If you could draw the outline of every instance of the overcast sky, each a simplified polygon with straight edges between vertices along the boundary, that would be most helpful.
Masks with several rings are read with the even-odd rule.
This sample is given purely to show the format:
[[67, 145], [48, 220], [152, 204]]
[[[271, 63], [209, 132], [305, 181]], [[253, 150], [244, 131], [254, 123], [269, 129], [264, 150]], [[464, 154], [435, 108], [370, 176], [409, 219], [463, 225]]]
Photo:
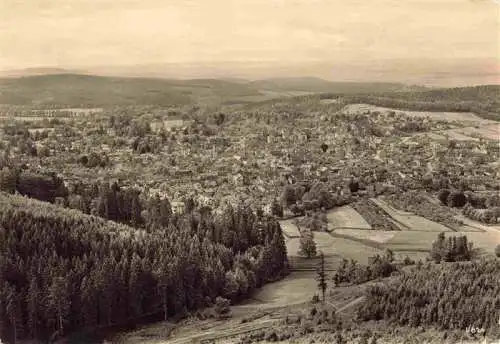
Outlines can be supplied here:
[[0, 0], [0, 69], [42, 66], [62, 66], [121, 65], [178, 62], [263, 61], [297, 62], [312, 61], [342, 62], [347, 61], [368, 62], [374, 59], [407, 58], [498, 58], [500, 54], [499, 41], [500, 5], [493, 0], [232, 0]]

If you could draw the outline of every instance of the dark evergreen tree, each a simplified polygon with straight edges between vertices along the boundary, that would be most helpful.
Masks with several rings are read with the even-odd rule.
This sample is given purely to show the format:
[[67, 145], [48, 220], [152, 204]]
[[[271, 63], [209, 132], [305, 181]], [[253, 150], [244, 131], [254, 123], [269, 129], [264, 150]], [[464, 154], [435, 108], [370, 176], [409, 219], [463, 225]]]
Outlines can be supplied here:
[[324, 304], [325, 300], [325, 294], [327, 287], [327, 277], [328, 279], [325, 269], [325, 262], [324, 255], [322, 251], [320, 251], [320, 262], [317, 271], [317, 276], [318, 286], [322, 293], [322, 301]]

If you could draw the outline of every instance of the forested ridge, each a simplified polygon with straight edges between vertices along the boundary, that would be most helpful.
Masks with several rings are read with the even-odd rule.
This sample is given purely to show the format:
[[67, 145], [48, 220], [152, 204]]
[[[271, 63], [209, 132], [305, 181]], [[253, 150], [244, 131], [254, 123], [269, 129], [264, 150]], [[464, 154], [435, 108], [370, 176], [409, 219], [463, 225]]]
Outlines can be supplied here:
[[500, 86], [494, 85], [481, 85], [483, 86], [463, 87], [429, 90], [418, 92], [396, 92], [377, 94], [357, 94], [353, 95], [345, 94], [324, 94], [319, 97], [326, 99], [331, 98], [342, 98], [345, 103], [366, 103], [378, 106], [418, 111], [473, 112], [485, 118], [500, 121]]
[[379, 283], [369, 288], [367, 294], [367, 300], [359, 310], [358, 315], [361, 320], [379, 320], [384, 319], [397, 324], [414, 326], [427, 325], [435, 325], [443, 329], [465, 329], [471, 326], [484, 329], [490, 333], [499, 334], [500, 298], [500, 260], [486, 260], [454, 263], [417, 265], [410, 271], [404, 271], [396, 278], [385, 284]]
[[20, 339], [32, 338], [39, 341], [58, 338], [77, 330], [90, 329], [123, 323], [150, 314], [162, 314], [166, 318], [212, 304], [218, 295], [235, 301], [245, 297], [254, 289], [285, 274], [287, 270], [286, 248], [279, 223], [273, 217], [267, 217], [243, 204], [233, 208], [230, 204], [217, 212], [195, 210], [181, 216], [172, 214], [167, 222], [156, 221], [146, 229], [135, 228], [28, 198], [0, 192], [0, 331], [2, 341], [12, 343]]

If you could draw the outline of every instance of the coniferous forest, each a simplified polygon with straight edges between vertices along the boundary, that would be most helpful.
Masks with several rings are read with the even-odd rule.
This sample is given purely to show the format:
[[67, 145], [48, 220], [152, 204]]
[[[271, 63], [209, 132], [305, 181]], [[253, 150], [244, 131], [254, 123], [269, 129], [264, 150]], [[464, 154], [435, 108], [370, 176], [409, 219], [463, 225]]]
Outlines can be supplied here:
[[212, 305], [219, 295], [235, 302], [248, 295], [256, 288], [285, 274], [287, 270], [286, 248], [279, 223], [273, 218], [267, 217], [243, 204], [235, 209], [229, 205], [217, 212], [193, 210], [182, 215], [169, 214], [167, 222], [159, 218], [146, 227], [136, 228], [47, 203], [19, 196], [0, 193], [0, 206], [2, 210], [0, 218], [0, 333], [2, 340], [11, 343], [21, 339], [51, 340], [65, 336], [75, 331], [118, 325], [150, 315], [156, 314], [166, 318], [182, 315], [189, 311]]
[[367, 293], [367, 302], [359, 309], [358, 314], [360, 320], [378, 320], [383, 319], [401, 325], [417, 326], [426, 325], [436, 325], [443, 329], [460, 329], [464, 330], [469, 326], [482, 328], [491, 333], [499, 330], [498, 310], [500, 309], [500, 284], [498, 278], [500, 274], [500, 260], [481, 260], [479, 261], [418, 265], [411, 271], [402, 274], [389, 283], [385, 284], [380, 283], [370, 287]]

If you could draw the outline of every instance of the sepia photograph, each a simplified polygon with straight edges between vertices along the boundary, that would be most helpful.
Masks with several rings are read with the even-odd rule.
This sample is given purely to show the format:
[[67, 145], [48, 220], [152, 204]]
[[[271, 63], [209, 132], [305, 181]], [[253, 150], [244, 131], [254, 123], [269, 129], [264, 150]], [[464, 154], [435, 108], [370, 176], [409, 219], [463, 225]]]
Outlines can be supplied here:
[[0, 0], [0, 344], [500, 344], [500, 0]]

